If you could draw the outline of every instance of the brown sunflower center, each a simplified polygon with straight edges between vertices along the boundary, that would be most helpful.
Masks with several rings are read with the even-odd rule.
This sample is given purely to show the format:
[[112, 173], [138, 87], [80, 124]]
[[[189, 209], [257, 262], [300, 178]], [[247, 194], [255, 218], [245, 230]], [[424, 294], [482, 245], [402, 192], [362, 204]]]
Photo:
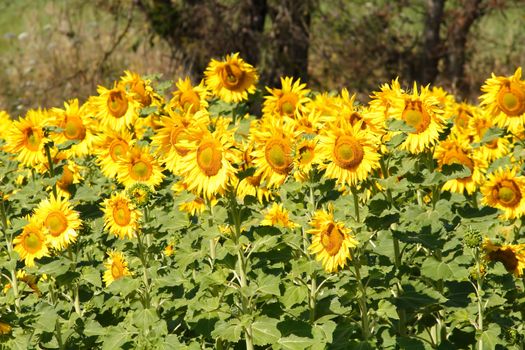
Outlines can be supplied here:
[[131, 178], [134, 180], [141, 181], [148, 180], [152, 174], [153, 171], [152, 166], [150, 163], [143, 160], [138, 160], [131, 165], [130, 174]]
[[362, 146], [354, 137], [347, 135], [340, 135], [336, 140], [333, 150], [333, 154], [335, 163], [341, 168], [349, 170], [355, 168], [360, 165], [364, 157], [364, 151]]
[[150, 105], [152, 101], [151, 97], [146, 90], [146, 84], [143, 80], [139, 80], [135, 82], [134, 82], [131, 87], [132, 91], [140, 97], [140, 102], [142, 106], [148, 106]]
[[291, 148], [288, 142], [283, 138], [274, 138], [267, 142], [265, 149], [265, 158], [268, 163], [273, 170], [279, 174], [284, 175], [288, 174], [291, 169], [291, 167], [293, 160], [291, 156]]
[[506, 207], [514, 207], [518, 205], [521, 200], [522, 196], [521, 192], [519, 188], [515, 182], [511, 180], [503, 180], [497, 188], [495, 188], [493, 193], [495, 198], [497, 198], [502, 205]]
[[226, 88], [230, 90], [234, 90], [239, 88], [242, 86], [245, 75], [245, 73], [238, 65], [234, 64], [226, 64], [222, 72], [222, 80]]
[[299, 160], [300, 164], [305, 165], [310, 163], [313, 159], [315, 155], [313, 147], [309, 146], [310, 145], [306, 145], [299, 148]]
[[124, 268], [121, 262], [117, 261], [113, 261], [111, 268], [111, 272], [112, 276], [114, 279], [118, 279], [124, 276]]
[[500, 262], [505, 266], [506, 270], [510, 272], [515, 270], [518, 265], [518, 261], [515, 254], [511, 248], [507, 248], [505, 249], [500, 249], [493, 251], [489, 253], [489, 258], [491, 261]]
[[128, 225], [131, 221], [131, 212], [127, 204], [125, 203], [120, 203], [113, 208], [113, 218], [114, 220], [119, 226], [124, 227]]
[[321, 232], [321, 242], [325, 250], [330, 256], [334, 256], [339, 252], [343, 242], [344, 238], [343, 234], [337, 226], [332, 223], [330, 223], [325, 231]]
[[294, 113], [298, 102], [298, 98], [296, 94], [290, 93], [286, 93], [282, 96], [281, 96], [278, 103], [280, 114], [283, 115], [293, 116]]
[[125, 91], [117, 90], [115, 91], [111, 91], [108, 98], [107, 102], [107, 106], [111, 115], [116, 118], [120, 118], [126, 114], [128, 107], [128, 101], [125, 95]]
[[200, 103], [200, 99], [198, 95], [195, 91], [191, 90], [187, 90], [182, 93], [179, 100], [180, 105], [182, 106], [184, 110], [187, 110], [191, 108], [191, 112], [194, 113], [198, 111], [199, 109]]
[[40, 251], [41, 248], [43, 243], [39, 235], [35, 232], [29, 232], [26, 236], [24, 240], [24, 246], [27, 251], [32, 254], [36, 253], [36, 252]]
[[70, 170], [68, 166], [64, 166], [63, 169], [61, 178], [57, 182], [57, 186], [58, 184], [59, 188], [65, 191], [68, 191], [69, 186], [73, 184], [74, 179], [74, 175], [72, 171]]
[[418, 134], [426, 130], [430, 124], [431, 118], [420, 101], [408, 101], [402, 114], [402, 119], [409, 125], [416, 129], [414, 133]]
[[206, 176], [214, 176], [218, 173], [222, 166], [222, 152], [213, 141], [208, 141], [203, 143], [198, 147], [197, 152], [197, 162], [200, 168]]
[[54, 211], [56, 212], [54, 212], [50, 213], [46, 218], [44, 224], [48, 229], [51, 235], [55, 237], [60, 236], [66, 229], [68, 225], [68, 223], [67, 219], [63, 213]]
[[27, 128], [25, 131], [25, 137], [26, 135], [25, 142], [26, 148], [27, 148], [32, 151], [38, 151], [42, 138], [40, 134], [37, 130], [35, 130], [32, 128]]
[[525, 111], [525, 90], [523, 86], [516, 84], [518, 83], [511, 82], [501, 87], [501, 88], [497, 95], [497, 104], [501, 111], [507, 115], [512, 117], [522, 115]]
[[117, 140], [112, 141], [109, 147], [109, 154], [114, 162], [118, 161], [121, 158], [125, 156], [129, 149], [128, 144], [124, 141], [119, 139], [115, 139]]
[[86, 135], [86, 129], [81, 119], [77, 116], [68, 117], [65, 123], [63, 133], [66, 138], [70, 140], [83, 140]]

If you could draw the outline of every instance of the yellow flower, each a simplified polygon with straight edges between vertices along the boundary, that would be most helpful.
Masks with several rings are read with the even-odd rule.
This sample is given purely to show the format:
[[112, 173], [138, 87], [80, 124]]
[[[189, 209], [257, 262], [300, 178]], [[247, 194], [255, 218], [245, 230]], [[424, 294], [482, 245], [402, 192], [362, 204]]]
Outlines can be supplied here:
[[2, 126], [0, 129], [0, 140], [5, 140], [8, 131], [11, 130], [12, 121], [9, 115], [6, 111], [0, 110], [0, 125]]
[[292, 229], [300, 226], [296, 224], [289, 219], [288, 210], [283, 207], [279, 202], [279, 204], [274, 202], [270, 208], [266, 211], [264, 218], [259, 225], [266, 226], [272, 226], [276, 227], [278, 226]]
[[254, 67], [239, 57], [239, 52], [231, 55], [227, 55], [224, 61], [219, 61], [212, 59], [205, 72], [206, 77], [205, 82], [206, 86], [211, 90], [213, 94], [217, 96], [222, 100], [226, 102], [240, 102], [248, 99], [248, 94], [254, 93], [256, 88], [255, 86], [258, 80], [258, 76]]
[[128, 93], [122, 85], [116, 83], [112, 89], [108, 89], [102, 86], [98, 87], [97, 91], [99, 95], [90, 98], [89, 103], [102, 127], [107, 127], [120, 132], [134, 124], [138, 117], [137, 110], [139, 106], [139, 102], [134, 99], [132, 95]]
[[169, 257], [170, 256], [174, 254], [174, 249], [173, 244], [169, 243], [171, 244], [168, 244], [164, 249], [164, 254]]
[[502, 263], [508, 272], [512, 272], [516, 277], [520, 277], [523, 275], [523, 271], [525, 267], [525, 244], [507, 245], [503, 245], [499, 246], [492, 243], [489, 239], [485, 239], [483, 245], [483, 249], [485, 252], [485, 259], [489, 261]]
[[101, 169], [102, 173], [109, 178], [115, 178], [119, 170], [119, 161], [127, 157], [132, 139], [131, 135], [125, 128], [119, 132], [109, 129], [105, 129], [97, 139], [95, 152], [97, 155], [97, 164]]
[[[203, 198], [196, 196], [195, 196], [193, 200], [181, 203], [180, 203], [178, 207], [180, 211], [188, 213], [193, 216], [200, 214], [201, 214], [206, 210], [208, 209], [208, 205], [207, 207], [206, 202]], [[210, 205], [213, 207], [217, 204], [217, 200], [213, 197], [210, 201]]]
[[493, 72], [491, 78], [487, 79], [481, 89], [484, 94], [479, 97], [481, 101], [480, 105], [488, 110], [491, 115], [495, 117], [495, 121], [501, 128], [506, 128], [512, 132], [514, 132], [524, 125], [525, 121], [525, 81], [521, 80], [522, 70], [520, 66], [512, 76], [507, 77], [501, 76], [496, 76]]
[[22, 233], [13, 240], [14, 250], [18, 252], [21, 260], [24, 260], [26, 266], [31, 267], [35, 265], [34, 260], [39, 259], [45, 256], [49, 256], [48, 242], [41, 223], [35, 220], [35, 218], [31, 218], [28, 224], [23, 228]]
[[350, 229], [346, 228], [343, 222], [335, 221], [333, 215], [333, 206], [329, 205], [328, 211], [322, 210], [317, 210], [309, 224], [314, 227], [306, 232], [313, 234], [312, 243], [308, 249], [311, 253], [316, 254], [316, 260], [321, 261], [324, 269], [330, 273], [335, 272], [340, 268], [345, 267], [347, 259], [351, 259], [351, 254], [350, 249], [357, 246], [358, 242], [350, 233]]
[[0, 322], [0, 335], [6, 335], [11, 333], [12, 331], [12, 327], [8, 323], [1, 321]]
[[76, 241], [78, 234], [77, 232], [81, 225], [78, 212], [71, 209], [70, 204], [67, 200], [58, 196], [56, 199], [52, 194], [51, 197], [40, 202], [39, 206], [35, 209], [34, 216], [42, 223], [47, 235], [47, 240], [50, 246], [57, 250], [63, 250]]
[[120, 80], [121, 84], [129, 89], [132, 97], [139, 103], [141, 107], [145, 107], [154, 104], [160, 104], [162, 98], [157, 94], [156, 94], [151, 86], [151, 81], [142, 79], [139, 74], [126, 70]]
[[50, 119], [47, 111], [39, 110], [29, 110], [24, 118], [12, 122], [10, 130], [5, 134], [6, 144], [3, 149], [7, 152], [14, 154], [16, 159], [25, 166], [32, 167], [47, 161], [44, 149], [44, 145], [50, 140], [45, 136], [43, 128], [48, 124]]
[[295, 119], [304, 114], [308, 111], [307, 106], [310, 102], [310, 99], [306, 95], [311, 91], [306, 88], [306, 84], [301, 84], [300, 79], [297, 79], [294, 83], [292, 77], [281, 77], [281, 89], [273, 88], [274, 89], [266, 88], [270, 95], [265, 96], [265, 99], [262, 111], [264, 116], [272, 117], [277, 116], [281, 117], [286, 116]]
[[321, 162], [321, 158], [318, 149], [318, 138], [316, 137], [312, 139], [302, 139], [297, 145], [294, 160], [294, 166], [295, 170], [293, 175], [296, 180], [300, 182], [305, 182], [310, 179], [311, 171], [315, 168], [313, 167]]
[[464, 103], [454, 103], [452, 107], [444, 115], [445, 119], [450, 119], [453, 124], [451, 130], [452, 133], [462, 134], [469, 133], [471, 120], [477, 115], [479, 114], [478, 108], [470, 104], [462, 102]]
[[122, 252], [112, 250], [108, 252], [109, 258], [103, 263], [106, 270], [103, 275], [103, 279], [107, 288], [112, 282], [125, 276], [131, 276], [131, 273], [128, 268], [128, 264]]
[[[491, 162], [507, 155], [510, 151], [510, 141], [504, 137], [498, 137], [489, 142], [482, 144], [475, 150], [479, 157], [488, 162]], [[485, 112], [481, 112], [470, 118], [468, 126], [468, 132], [473, 143], [480, 143], [488, 130], [494, 126], [492, 117]]]
[[108, 230], [112, 234], [122, 239], [135, 237], [139, 228], [139, 220], [141, 216], [141, 212], [135, 208], [131, 201], [123, 193], [114, 193], [110, 198], [105, 200], [103, 204], [104, 220], [104, 228]]
[[198, 86], [193, 86], [189, 77], [184, 78], [186, 79], [179, 79], [176, 84], [178, 90], [173, 93], [173, 98], [169, 102], [169, 107], [172, 109], [179, 109], [183, 112], [195, 113], [200, 110], [205, 110], [208, 106], [207, 98], [210, 92], [206, 88], [203, 80]]
[[157, 160], [150, 152], [150, 148], [147, 146], [143, 146], [133, 145], [129, 150], [126, 157], [119, 159], [118, 164], [118, 169], [117, 180], [125, 186], [126, 188], [138, 183], [141, 183], [153, 188], [161, 183], [164, 176], [162, 172], [162, 168]]
[[488, 178], [481, 188], [483, 196], [482, 203], [489, 206], [502, 210], [503, 214], [499, 217], [503, 219], [511, 219], [518, 218], [524, 215], [525, 211], [525, 176], [517, 176], [520, 170], [517, 166], [511, 169], [506, 169], [498, 168], [495, 172], [488, 175]]

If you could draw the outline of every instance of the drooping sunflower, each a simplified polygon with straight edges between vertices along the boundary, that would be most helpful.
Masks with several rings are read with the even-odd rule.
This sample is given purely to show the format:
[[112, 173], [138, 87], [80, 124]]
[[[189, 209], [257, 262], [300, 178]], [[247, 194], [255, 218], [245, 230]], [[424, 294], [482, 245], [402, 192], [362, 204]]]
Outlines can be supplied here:
[[47, 161], [44, 149], [46, 143], [49, 142], [49, 138], [45, 136], [44, 130], [44, 126], [48, 125], [50, 120], [48, 111], [40, 110], [29, 110], [24, 117], [14, 121], [11, 124], [11, 129], [7, 131], [5, 136], [6, 144], [4, 150], [14, 155], [17, 160], [24, 166], [32, 167]]
[[90, 154], [95, 139], [94, 135], [97, 129], [97, 122], [88, 112], [87, 104], [80, 106], [77, 98], [72, 100], [64, 103], [64, 109], [56, 108], [52, 108], [49, 113], [53, 124], [60, 128], [61, 132], [52, 132], [49, 137], [54, 141], [55, 145], [59, 145], [68, 141], [76, 141], [77, 143], [72, 145], [71, 148], [64, 152], [78, 157], [82, 157]]
[[319, 138], [318, 151], [323, 161], [318, 167], [326, 170], [324, 176], [335, 179], [337, 184], [344, 190], [347, 186], [353, 186], [366, 179], [373, 170], [379, 168], [379, 163], [380, 155], [377, 151], [376, 147], [378, 143], [376, 138], [371, 134], [361, 128], [361, 121], [353, 126], [346, 122], [339, 122], [341, 123], [328, 125], [322, 132]]
[[34, 260], [39, 259], [45, 256], [49, 256], [49, 252], [47, 238], [44, 232], [44, 229], [41, 223], [36, 220], [32, 217], [24, 227], [21, 234], [14, 238], [13, 242], [14, 246], [14, 250], [18, 252], [21, 260], [24, 260], [26, 266], [31, 267], [35, 265]]
[[139, 102], [135, 100], [131, 94], [127, 92], [125, 88], [120, 84], [115, 83], [113, 89], [108, 89], [102, 86], [97, 87], [98, 96], [90, 97], [89, 104], [96, 117], [100, 122], [101, 127], [106, 127], [114, 130], [120, 132], [134, 124], [134, 123], [138, 117]]
[[125, 276], [131, 276], [131, 273], [128, 268], [128, 264], [122, 252], [119, 252], [114, 250], [110, 250], [107, 254], [109, 255], [108, 259], [104, 263], [105, 271], [103, 277], [106, 287], [116, 280], [121, 278]]
[[292, 77], [281, 77], [281, 89], [275, 88], [266, 88], [270, 95], [265, 96], [262, 112], [264, 116], [278, 116], [282, 117], [286, 116], [295, 119], [304, 114], [308, 111], [307, 107], [311, 100], [307, 96], [310, 90], [306, 88], [306, 84], [300, 82], [300, 77], [294, 82]]
[[288, 210], [284, 208], [282, 204], [280, 203], [273, 202], [271, 207], [265, 212], [264, 219], [260, 223], [260, 225], [265, 226], [270, 226], [288, 228], [293, 229], [300, 226], [290, 220]]
[[294, 160], [294, 177], [297, 181], [301, 182], [305, 182], [310, 179], [311, 171], [315, 169], [315, 166], [321, 162], [321, 158], [318, 149], [318, 139], [319, 138], [315, 137], [311, 139], [303, 139], [297, 143]]
[[219, 117], [216, 122], [216, 127], [213, 132], [209, 131], [207, 127], [203, 126], [193, 130], [189, 136], [190, 141], [182, 140], [180, 145], [188, 150], [187, 154], [180, 159], [180, 174], [188, 186], [188, 190], [204, 198], [210, 199], [218, 195], [223, 194], [235, 176], [237, 170], [233, 165], [239, 163], [240, 155], [234, 144], [233, 129], [228, 130], [228, 120]]
[[[489, 142], [481, 144], [475, 150], [479, 157], [488, 162], [491, 162], [506, 155], [510, 152], [510, 142], [505, 136], [495, 138]], [[469, 120], [468, 131], [470, 138], [473, 143], [481, 143], [487, 131], [494, 126], [494, 121], [488, 113], [484, 112], [480, 112], [474, 116]]]
[[258, 75], [255, 68], [239, 57], [239, 52], [231, 55], [227, 55], [224, 61], [219, 61], [212, 59], [205, 71], [205, 83], [208, 89], [222, 100], [226, 102], [240, 102], [248, 99], [248, 94], [254, 93], [256, 89], [256, 85], [258, 81]]
[[503, 211], [501, 219], [512, 219], [522, 217], [525, 213], [525, 177], [516, 175], [520, 172], [518, 167], [514, 167], [510, 169], [499, 168], [494, 172], [489, 174], [487, 180], [480, 189], [483, 195], [482, 202], [484, 204], [499, 209]]
[[158, 106], [162, 101], [161, 95], [156, 94], [151, 85], [151, 81], [143, 79], [140, 75], [134, 72], [128, 70], [124, 70], [124, 76], [121, 77], [120, 82], [124, 87], [126, 87], [134, 99], [139, 103], [141, 107], [145, 107], [149, 106], [153, 104]]
[[78, 212], [72, 209], [70, 203], [66, 199], [59, 196], [55, 198], [52, 194], [49, 199], [46, 199], [40, 202], [34, 213], [36, 219], [41, 222], [47, 235], [48, 244], [53, 248], [59, 251], [65, 249], [72, 243], [76, 241], [81, 223]]
[[344, 223], [334, 220], [333, 213], [333, 206], [329, 205], [328, 211], [322, 210], [316, 211], [309, 224], [313, 227], [306, 232], [313, 234], [312, 243], [308, 249], [311, 253], [316, 254], [316, 260], [321, 261], [324, 269], [330, 273], [338, 271], [339, 268], [344, 268], [348, 259], [352, 258], [350, 250], [358, 245], [358, 241], [351, 234], [351, 230], [345, 227]]
[[525, 81], [521, 79], [522, 71], [520, 66], [512, 76], [507, 77], [501, 76], [496, 76], [493, 72], [491, 78], [487, 79], [481, 89], [484, 94], [479, 97], [481, 106], [487, 108], [490, 114], [495, 117], [495, 121], [500, 127], [505, 128], [512, 132], [514, 132], [525, 124]]
[[132, 141], [132, 136], [125, 128], [119, 132], [106, 128], [103, 131], [97, 139], [95, 146], [95, 153], [97, 156], [97, 161], [96, 161], [104, 175], [109, 178], [115, 178], [119, 169], [119, 161], [127, 157]]
[[197, 111], [206, 109], [208, 106], [207, 97], [208, 99], [209, 92], [204, 84], [202, 80], [199, 85], [193, 86], [189, 77], [184, 78], [186, 79], [179, 79], [176, 83], [177, 91], [173, 92], [173, 98], [169, 102], [169, 107], [172, 109], [179, 109], [183, 112], [187, 112], [196, 113]]
[[485, 259], [489, 261], [502, 263], [508, 272], [512, 272], [516, 277], [520, 277], [523, 275], [523, 271], [525, 267], [525, 244], [505, 245], [496, 245], [486, 238], [483, 244], [483, 249], [485, 253]]
[[118, 160], [118, 169], [117, 180], [126, 187], [129, 187], [137, 183], [145, 184], [153, 188], [160, 184], [164, 177], [161, 166], [156, 158], [151, 154], [149, 146], [140, 146], [135, 143], [129, 150], [126, 156]]
[[139, 221], [141, 217], [141, 213], [133, 204], [130, 199], [126, 197], [123, 193], [114, 193], [110, 198], [105, 200], [103, 204], [104, 220], [104, 227], [112, 234], [122, 239], [135, 237], [139, 228]]
[[261, 176], [261, 180], [264, 185], [270, 189], [279, 187], [287, 178], [293, 169], [293, 154], [295, 147], [295, 141], [299, 133], [295, 131], [292, 123], [287, 123], [276, 118], [267, 117], [262, 119], [260, 123], [250, 127], [250, 134], [253, 145], [253, 150], [250, 155], [256, 169], [254, 176]]
[[466, 138], [461, 139], [451, 135], [447, 139], [439, 143], [434, 152], [434, 157], [437, 161], [439, 168], [443, 167], [444, 165], [461, 164], [468, 168], [471, 173], [469, 176], [447, 180], [443, 186], [443, 190], [447, 190], [453, 192], [462, 194], [465, 190], [469, 195], [475, 192], [484, 179], [484, 173], [487, 167], [487, 163], [482, 159], [478, 158]]
[[393, 99], [392, 104], [389, 110], [389, 115], [393, 118], [401, 120], [416, 130], [409, 132], [406, 139], [399, 147], [414, 154], [418, 154], [429, 148], [438, 141], [440, 133], [443, 132], [445, 119], [443, 115], [444, 111], [440, 104], [439, 100], [430, 93], [428, 87], [421, 87], [419, 93], [416, 82], [414, 84], [412, 94], [404, 93], [400, 96]]

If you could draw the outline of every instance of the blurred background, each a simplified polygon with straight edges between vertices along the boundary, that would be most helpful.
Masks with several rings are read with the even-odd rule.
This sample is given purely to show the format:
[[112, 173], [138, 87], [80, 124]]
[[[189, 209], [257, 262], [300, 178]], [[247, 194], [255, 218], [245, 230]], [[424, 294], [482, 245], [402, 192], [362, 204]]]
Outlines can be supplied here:
[[244, 59], [258, 68], [262, 85], [279, 86], [279, 77], [283, 75], [299, 77], [313, 89], [333, 91], [346, 87], [365, 101], [370, 93], [397, 76], [406, 88], [414, 81], [441, 86], [461, 99], [476, 102], [480, 87], [493, 71], [498, 75], [511, 75], [518, 66], [525, 66], [525, 0], [378, 0], [372, 1], [348, 0], [65, 0], [0, 0], [0, 110], [7, 110], [14, 118], [30, 108], [61, 106], [64, 101], [76, 97], [84, 101], [88, 96], [96, 94], [97, 85], [110, 86], [127, 68], [142, 75], [160, 73], [163, 79], [172, 80], [188, 75], [198, 84], [210, 59], [238, 51]]

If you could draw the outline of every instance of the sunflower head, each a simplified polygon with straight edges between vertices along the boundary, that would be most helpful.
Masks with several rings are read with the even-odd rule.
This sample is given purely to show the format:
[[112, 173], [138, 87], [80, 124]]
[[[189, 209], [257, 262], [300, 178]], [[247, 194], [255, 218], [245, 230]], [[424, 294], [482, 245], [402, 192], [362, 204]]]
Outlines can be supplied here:
[[498, 168], [494, 173], [489, 174], [488, 178], [482, 187], [481, 190], [484, 196], [482, 200], [484, 204], [503, 210], [502, 218], [506, 219], [519, 218], [525, 214], [525, 177], [516, 175], [520, 170], [516, 167], [509, 169]]
[[105, 200], [103, 204], [104, 220], [104, 227], [111, 233], [122, 239], [135, 237], [139, 228], [139, 221], [142, 213], [135, 207], [129, 198], [122, 193], [118, 193], [116, 194], [112, 194], [111, 198]]
[[306, 95], [311, 91], [306, 88], [306, 84], [300, 82], [300, 78], [294, 82], [292, 77], [281, 77], [281, 89], [275, 88], [274, 89], [266, 88], [270, 95], [266, 96], [263, 106], [263, 115], [271, 117], [272, 116], [277, 116], [282, 117], [286, 116], [294, 119], [307, 112], [307, 106], [310, 102], [310, 99]]
[[486, 239], [483, 244], [483, 249], [485, 253], [485, 259], [489, 261], [502, 263], [508, 272], [512, 272], [517, 277], [521, 277], [523, 274], [523, 270], [525, 267], [525, 244], [507, 245], [496, 245], [488, 239]]
[[179, 79], [176, 84], [178, 90], [173, 93], [173, 98], [171, 99], [169, 104], [172, 109], [179, 109], [184, 112], [189, 111], [195, 113], [200, 110], [207, 108], [208, 104], [207, 100], [209, 92], [206, 88], [203, 80], [199, 85], [193, 86], [189, 77], [184, 78], [186, 79]]
[[112, 282], [125, 276], [130, 276], [131, 274], [128, 268], [128, 264], [122, 252], [112, 250], [108, 252], [109, 258], [104, 262], [104, 266], [106, 269], [102, 278], [108, 287]]
[[263, 219], [260, 224], [264, 226], [269, 226], [289, 228], [292, 229], [299, 226], [290, 220], [288, 212], [282, 205], [274, 202], [270, 208], [267, 211]]
[[133, 204], [137, 207], [143, 207], [147, 205], [150, 199], [152, 192], [151, 188], [145, 184], [141, 183], [137, 183], [130, 186], [127, 190], [127, 195], [131, 200]]
[[48, 241], [44, 232], [44, 228], [41, 223], [35, 218], [33, 217], [29, 219], [29, 223], [23, 228], [22, 233], [13, 240], [14, 250], [18, 252], [21, 260], [24, 260], [26, 266], [30, 267], [35, 265], [34, 260], [39, 259], [45, 256], [49, 256]]

